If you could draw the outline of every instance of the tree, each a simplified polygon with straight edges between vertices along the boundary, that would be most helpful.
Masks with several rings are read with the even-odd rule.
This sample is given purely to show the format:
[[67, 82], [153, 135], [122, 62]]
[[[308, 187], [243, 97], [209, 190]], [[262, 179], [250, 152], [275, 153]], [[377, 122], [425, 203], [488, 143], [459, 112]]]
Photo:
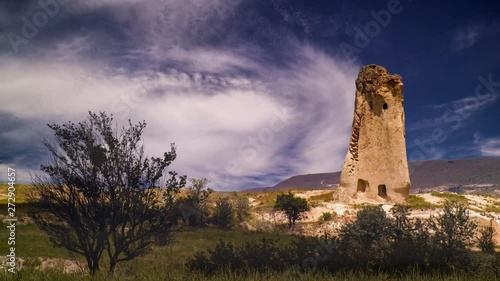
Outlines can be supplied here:
[[[174, 145], [161, 157], [145, 158], [141, 137], [146, 124], [142, 122], [124, 127], [120, 133], [113, 131], [113, 118], [108, 116], [103, 112], [97, 114], [89, 112], [88, 120], [76, 124], [71, 122], [61, 125], [53, 124], [47, 125], [54, 131], [55, 142], [43, 141], [52, 158], [47, 165], [42, 165], [41, 170], [47, 175], [39, 175], [33, 178], [34, 189], [29, 199], [33, 209], [29, 212], [36, 224], [49, 235], [53, 245], [86, 256], [88, 270], [94, 275], [99, 269], [99, 263], [104, 252], [109, 256], [109, 272], [113, 272], [118, 262], [130, 260], [147, 252], [155, 242], [158, 235], [171, 235], [174, 230], [175, 214], [174, 198], [185, 184], [185, 176], [178, 178], [176, 172], [165, 173], [166, 169], [176, 158], [176, 150]], [[165, 187], [163, 200], [159, 195], [160, 187]]]
[[192, 184], [186, 190], [186, 195], [178, 200], [180, 214], [184, 223], [191, 226], [204, 226], [207, 218], [209, 214], [208, 200], [213, 190], [208, 186], [209, 180], [205, 178], [199, 179], [192, 178], [191, 181]]
[[445, 262], [449, 262], [454, 260], [458, 260], [464, 257], [467, 253], [467, 249], [473, 245], [475, 233], [477, 226], [470, 216], [466, 206], [463, 204], [456, 201], [447, 201], [443, 207], [443, 214], [438, 217], [433, 224], [434, 238], [437, 246]]
[[419, 218], [409, 218], [410, 213], [408, 205], [402, 205], [396, 204], [390, 210], [393, 217], [394, 230], [394, 236], [395, 238], [392, 244], [391, 264], [392, 268], [397, 266], [406, 267], [409, 265], [418, 265], [419, 268], [425, 268], [431, 247], [431, 235], [429, 232], [429, 225], [427, 220], [423, 220]]
[[231, 196], [232, 204], [237, 218], [240, 222], [244, 220], [249, 216], [250, 210], [250, 201], [247, 195], [240, 195], [236, 192], [233, 192]]
[[394, 240], [394, 228], [393, 223], [387, 216], [385, 211], [379, 206], [366, 206], [357, 213], [355, 221], [346, 224], [341, 228], [339, 236], [342, 250], [349, 258], [351, 262], [365, 266], [371, 264], [381, 266], [387, 263], [391, 254], [391, 247]]
[[231, 226], [234, 216], [234, 212], [233, 207], [230, 201], [229, 197], [225, 196], [218, 199], [215, 204], [213, 215], [213, 223], [217, 226], [221, 228], [227, 228]]
[[276, 201], [274, 209], [278, 211], [284, 212], [287, 217], [289, 224], [289, 226], [292, 230], [295, 225], [296, 220], [299, 220], [303, 218], [305, 212], [310, 210], [310, 207], [306, 199], [295, 196], [290, 190], [287, 194], [283, 193], [277, 195]]
[[495, 253], [495, 246], [496, 244], [494, 239], [495, 229], [490, 225], [482, 228], [481, 228], [480, 232], [480, 236], [478, 239], [478, 245], [482, 252], [489, 253]]

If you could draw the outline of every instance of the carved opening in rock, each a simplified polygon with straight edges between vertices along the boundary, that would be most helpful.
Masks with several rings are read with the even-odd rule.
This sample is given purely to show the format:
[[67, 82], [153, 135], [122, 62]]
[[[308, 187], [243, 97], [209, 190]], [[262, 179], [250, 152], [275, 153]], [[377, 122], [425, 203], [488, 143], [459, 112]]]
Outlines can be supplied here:
[[383, 105], [383, 109], [386, 110], [387, 110], [388, 106], [387, 103], [384, 103]]
[[362, 179], [358, 179], [357, 191], [366, 192], [366, 190], [369, 186], [369, 185], [368, 181]]
[[385, 199], [387, 198], [387, 189], [385, 184], [383, 184], [378, 186], [378, 196], [379, 196]]

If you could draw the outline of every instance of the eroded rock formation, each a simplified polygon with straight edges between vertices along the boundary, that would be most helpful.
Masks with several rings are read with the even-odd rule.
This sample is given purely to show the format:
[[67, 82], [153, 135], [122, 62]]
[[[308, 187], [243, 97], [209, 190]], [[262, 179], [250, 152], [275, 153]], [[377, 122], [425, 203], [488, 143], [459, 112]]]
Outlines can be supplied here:
[[338, 190], [335, 196], [338, 201], [349, 203], [361, 202], [384, 203], [401, 203], [407, 200], [410, 188], [410, 180], [406, 154], [405, 127], [403, 103], [404, 99], [402, 91], [403, 85], [401, 76], [396, 74], [389, 74], [385, 68], [377, 65], [366, 65], [360, 70], [356, 83], [355, 109], [349, 148], [343, 167]]

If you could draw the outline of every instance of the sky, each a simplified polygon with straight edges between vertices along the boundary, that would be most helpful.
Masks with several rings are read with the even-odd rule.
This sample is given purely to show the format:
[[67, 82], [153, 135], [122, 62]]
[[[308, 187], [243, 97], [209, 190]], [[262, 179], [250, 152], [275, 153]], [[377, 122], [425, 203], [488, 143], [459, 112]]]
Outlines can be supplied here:
[[273, 185], [292, 175], [340, 171], [346, 154], [352, 125], [356, 78], [361, 66], [372, 63], [381, 65], [403, 77], [408, 161], [478, 157], [500, 157], [500, 1], [463, 1], [385, 0], [378, 1], [284, 0], [1, 0], [0, 5], [0, 172], [0, 181], [5, 181], [8, 167], [17, 169], [19, 182], [27, 182], [49, 158], [41, 140], [52, 140], [53, 135], [47, 124], [85, 121], [89, 111], [111, 113], [119, 128], [131, 119], [134, 124], [145, 119], [144, 145], [148, 156], [160, 156], [175, 142], [179, 156], [169, 168], [192, 178], [207, 177], [215, 190], [236, 190]]

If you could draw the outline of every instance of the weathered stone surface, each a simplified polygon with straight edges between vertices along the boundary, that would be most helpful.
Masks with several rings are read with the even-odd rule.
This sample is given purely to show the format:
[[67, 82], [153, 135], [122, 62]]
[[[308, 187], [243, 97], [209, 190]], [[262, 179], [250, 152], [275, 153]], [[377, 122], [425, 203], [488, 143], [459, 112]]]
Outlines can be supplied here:
[[391, 75], [385, 68], [377, 65], [366, 65], [360, 70], [356, 83], [355, 109], [349, 148], [344, 163], [340, 180], [340, 184], [334, 199], [348, 203], [359, 203], [363, 202], [380, 203], [402, 203], [407, 201], [410, 188], [410, 182], [406, 151], [403, 100], [403, 85], [401, 76], [395, 74]]

